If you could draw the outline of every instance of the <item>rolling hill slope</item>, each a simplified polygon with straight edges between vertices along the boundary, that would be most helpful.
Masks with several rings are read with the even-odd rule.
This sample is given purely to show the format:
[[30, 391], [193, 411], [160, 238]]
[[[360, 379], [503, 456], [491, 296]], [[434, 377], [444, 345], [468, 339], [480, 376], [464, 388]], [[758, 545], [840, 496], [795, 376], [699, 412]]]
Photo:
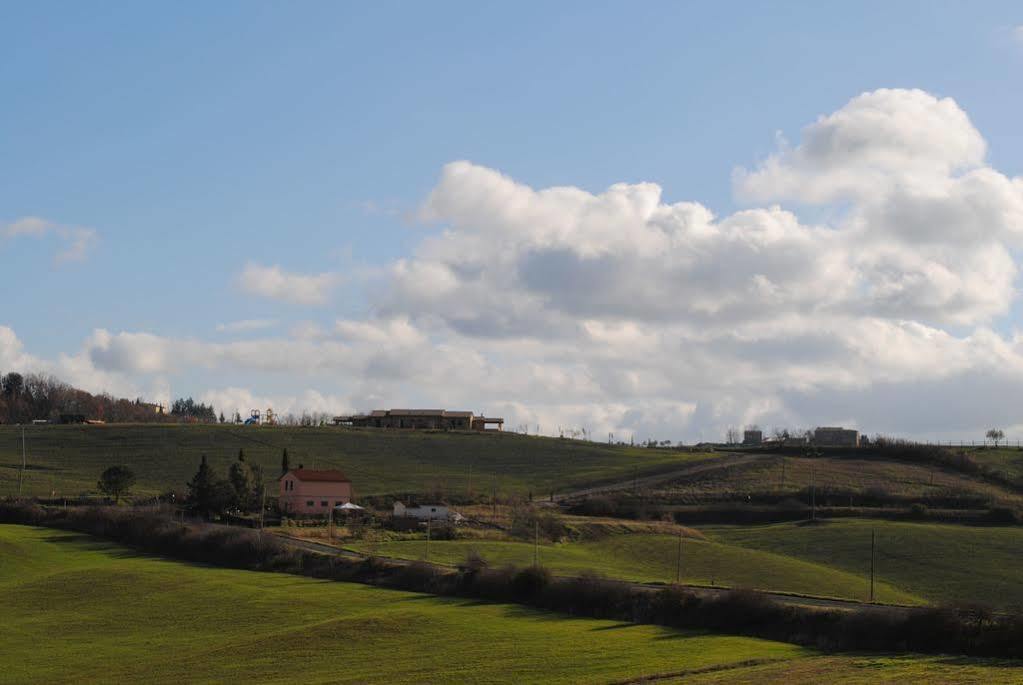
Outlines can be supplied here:
[[[280, 471], [282, 451], [287, 448], [292, 466], [302, 464], [311, 468], [341, 468], [352, 478], [357, 495], [397, 492], [435, 492], [464, 494], [471, 490], [490, 494], [496, 485], [499, 494], [547, 496], [553, 491], [666, 470], [716, 455], [643, 448], [612, 447], [595, 443], [511, 434], [483, 434], [305, 428], [141, 424], [94, 426], [31, 426], [27, 427], [28, 468], [25, 489], [27, 495], [71, 495], [94, 490], [100, 473], [110, 464], [128, 464], [138, 476], [138, 493], [155, 494], [170, 489], [181, 491], [196, 470], [202, 454], [223, 471], [243, 448], [249, 462], [261, 465], [268, 483], [273, 483]], [[0, 496], [17, 492], [21, 453], [20, 427], [0, 425]]]
[[445, 683], [682, 683], [746, 683], [893, 682], [993, 683], [1018, 681], [1019, 663], [994, 660], [920, 656], [824, 655], [811, 649], [759, 639], [678, 631], [659, 627], [571, 617], [507, 605], [445, 598], [280, 574], [221, 569], [147, 557], [98, 539], [54, 530], [0, 524], [0, 624], [5, 628], [0, 653], [4, 682], [14, 685], [44, 682], [107, 683]]

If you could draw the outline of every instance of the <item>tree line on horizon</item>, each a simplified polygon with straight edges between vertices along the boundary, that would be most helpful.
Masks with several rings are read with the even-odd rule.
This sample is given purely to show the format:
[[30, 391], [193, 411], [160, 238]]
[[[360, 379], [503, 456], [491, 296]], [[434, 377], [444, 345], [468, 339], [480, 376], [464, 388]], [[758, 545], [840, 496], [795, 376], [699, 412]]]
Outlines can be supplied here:
[[177, 422], [216, 422], [218, 418], [213, 406], [189, 398], [176, 400], [167, 411], [158, 414], [154, 404], [138, 399], [117, 398], [107, 393], [95, 394], [76, 388], [52, 376], [41, 374], [23, 374], [13, 371], [0, 375], [0, 424], [30, 423], [37, 420], [60, 422], [62, 417], [80, 417], [84, 419], [118, 423]]

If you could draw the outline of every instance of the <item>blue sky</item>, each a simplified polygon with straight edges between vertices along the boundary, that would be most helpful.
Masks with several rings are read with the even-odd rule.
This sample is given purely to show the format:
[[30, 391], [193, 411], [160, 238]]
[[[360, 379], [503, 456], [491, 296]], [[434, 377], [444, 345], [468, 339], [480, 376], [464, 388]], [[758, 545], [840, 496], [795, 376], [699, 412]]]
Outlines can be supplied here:
[[[385, 272], [456, 218], [424, 222], [416, 214], [438, 183], [445, 164], [464, 158], [536, 189], [570, 185], [598, 195], [614, 183], [654, 182], [662, 187], [664, 202], [697, 201], [720, 217], [751, 205], [737, 197], [732, 171], [756, 166], [778, 150], [778, 133], [797, 145], [804, 126], [877, 88], [919, 89], [957, 103], [987, 143], [986, 164], [1011, 179], [1023, 175], [1023, 38], [1023, 10], [1018, 3], [506, 3], [137, 3], [49, 3], [0, 3], [0, 226], [37, 216], [54, 225], [38, 236], [0, 239], [0, 254], [9, 288], [0, 319], [17, 337], [22, 355], [60, 372], [60, 355], [104, 356], [81, 350], [95, 329], [209, 343], [255, 338], [291, 340], [294, 324], [376, 320], [394, 308], [373, 296], [390, 285]], [[110, 364], [80, 379], [118, 391], [155, 392], [153, 382], [175, 394], [201, 395], [226, 387], [251, 391], [255, 397], [296, 396], [307, 389], [338, 399], [339, 411], [386, 399], [399, 403], [486, 400], [515, 413], [513, 388], [443, 393], [413, 380], [358, 397], [367, 372], [326, 366], [300, 379], [256, 366]], [[329, 298], [312, 306], [258, 294], [238, 281], [247, 264], [273, 266], [294, 274], [334, 274], [338, 281]], [[858, 420], [857, 415], [758, 414], [738, 399], [733, 419], [719, 406], [704, 426], [660, 418], [631, 427], [684, 438], [739, 420], [823, 422], [827, 418]], [[973, 317], [907, 316], [962, 338], [982, 324], [1008, 339], [1019, 323], [1014, 293], [1007, 311]], [[602, 381], [608, 410], [583, 420], [625, 428], [629, 398]], [[74, 226], [94, 230], [83, 259], [54, 260]], [[792, 198], [782, 202], [807, 221], [827, 221], [838, 209]], [[479, 338], [458, 339], [500, 367], [503, 352]], [[442, 330], [414, 321], [435, 353], [453, 340]], [[707, 402], [703, 394], [663, 398], [687, 410]], [[231, 332], [217, 325], [271, 319], [276, 325]], [[561, 357], [547, 347], [534, 360], [559, 366]]]

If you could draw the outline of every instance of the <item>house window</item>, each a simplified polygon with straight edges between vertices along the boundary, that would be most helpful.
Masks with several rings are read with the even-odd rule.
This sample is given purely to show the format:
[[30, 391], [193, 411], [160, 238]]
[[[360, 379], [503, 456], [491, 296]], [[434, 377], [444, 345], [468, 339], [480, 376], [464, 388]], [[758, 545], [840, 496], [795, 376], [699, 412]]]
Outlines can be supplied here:
[[306, 502], [306, 505], [309, 507], [313, 507], [315, 504], [315, 502], [311, 500], [310, 500]]
[[321, 507], [325, 507], [328, 506], [328, 501], [321, 501], [320, 503]]

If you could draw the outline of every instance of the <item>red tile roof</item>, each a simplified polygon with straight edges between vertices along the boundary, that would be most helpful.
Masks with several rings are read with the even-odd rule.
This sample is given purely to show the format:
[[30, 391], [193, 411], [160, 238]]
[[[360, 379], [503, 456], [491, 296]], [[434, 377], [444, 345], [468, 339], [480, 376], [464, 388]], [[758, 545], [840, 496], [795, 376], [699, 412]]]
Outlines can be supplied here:
[[287, 472], [299, 480], [309, 482], [352, 482], [339, 470], [316, 470], [300, 468], [301, 469], [293, 469]]

